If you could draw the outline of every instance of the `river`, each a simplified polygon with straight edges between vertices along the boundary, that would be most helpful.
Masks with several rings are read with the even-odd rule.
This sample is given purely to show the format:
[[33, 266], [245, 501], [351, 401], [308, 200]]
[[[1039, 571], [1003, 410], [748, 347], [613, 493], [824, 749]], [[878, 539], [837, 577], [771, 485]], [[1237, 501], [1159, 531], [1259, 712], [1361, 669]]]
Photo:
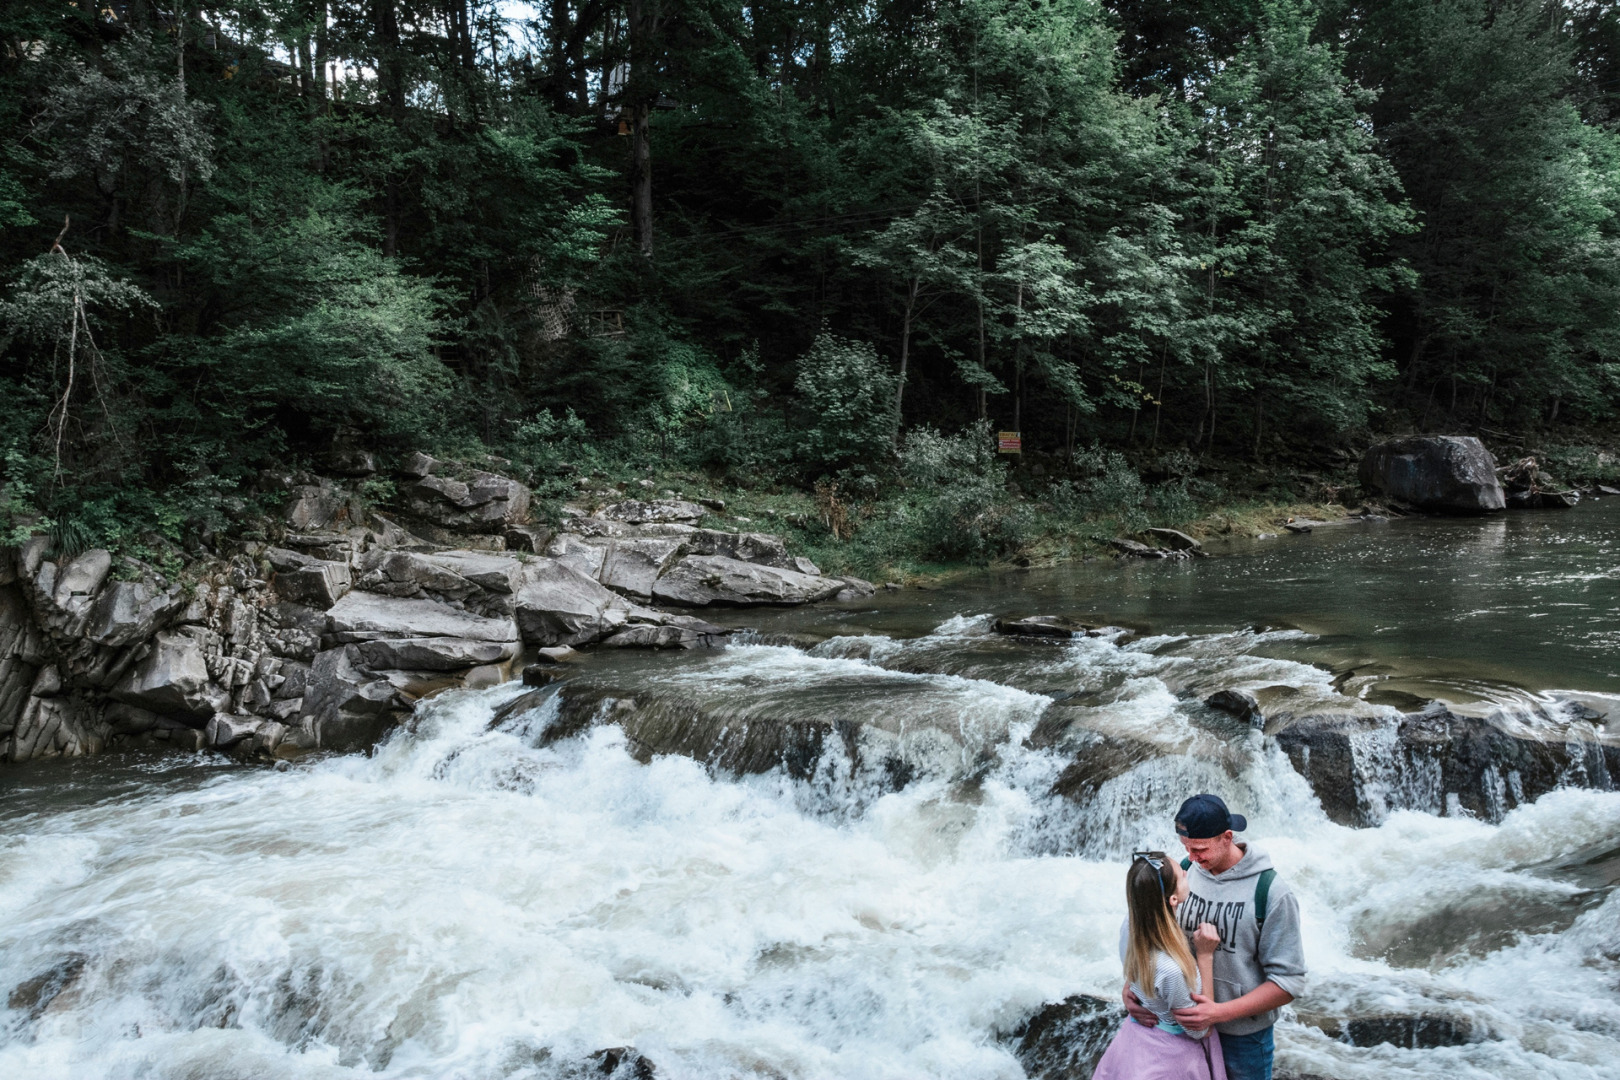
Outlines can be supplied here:
[[[1133, 847], [1174, 845], [1169, 815], [1186, 792], [1222, 792], [1300, 896], [1311, 982], [1296, 1011], [1312, 1016], [1448, 1015], [1470, 1026], [1471, 1042], [1423, 1049], [1351, 1046], [1292, 1018], [1278, 1027], [1279, 1066], [1331, 1078], [1620, 1078], [1620, 792], [1558, 789], [1496, 822], [1396, 810], [1366, 829], [1335, 824], [1273, 741], [1200, 703], [1215, 688], [1250, 688], [1287, 707], [1393, 713], [1433, 697], [1506, 724], [1558, 726], [1577, 705], [1608, 714], [1606, 734], [1620, 736], [1620, 498], [1567, 511], [1342, 527], [1217, 549], [1218, 559], [1094, 564], [987, 576], [932, 591], [909, 589], [850, 607], [738, 615], [754, 632], [722, 651], [673, 655], [597, 654], [570, 674], [565, 692], [591, 691], [602, 720], [625, 698], [663, 718], [700, 708], [733, 730], [838, 722], [901, 765], [877, 776], [834, 747], [789, 767], [741, 775], [678, 755], [656, 756], [612, 722], [560, 737], [558, 696], [490, 727], [493, 710], [524, 692], [518, 685], [441, 696], [375, 751], [264, 769], [203, 757], [119, 755], [10, 768], [0, 780], [0, 1076], [20, 1078], [552, 1078], [597, 1076], [591, 1053], [634, 1045], [665, 1079], [1021, 1078], [1008, 1033], [1044, 1003], [1078, 993], [1117, 997], [1124, 858]], [[1030, 736], [1055, 701], [1087, 726], [1160, 749], [1078, 801], [1051, 793], [1069, 759]], [[990, 630], [994, 615], [1065, 614], [1123, 629], [1055, 643], [1009, 639]]]

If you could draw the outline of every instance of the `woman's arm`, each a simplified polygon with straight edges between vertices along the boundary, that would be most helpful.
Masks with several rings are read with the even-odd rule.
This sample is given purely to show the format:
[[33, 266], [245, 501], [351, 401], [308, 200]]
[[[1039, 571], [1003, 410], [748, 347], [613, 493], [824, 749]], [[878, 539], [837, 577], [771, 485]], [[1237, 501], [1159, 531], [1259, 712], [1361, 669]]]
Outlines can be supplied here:
[[[1196, 993], [1212, 997], [1214, 984], [1213, 971], [1213, 956], [1220, 943], [1219, 933], [1211, 923], [1202, 923], [1194, 934], [1195, 961], [1200, 980]], [[1188, 1029], [1190, 1033], [1201, 1039], [1208, 1033], [1209, 1027], [1197, 1029]]]

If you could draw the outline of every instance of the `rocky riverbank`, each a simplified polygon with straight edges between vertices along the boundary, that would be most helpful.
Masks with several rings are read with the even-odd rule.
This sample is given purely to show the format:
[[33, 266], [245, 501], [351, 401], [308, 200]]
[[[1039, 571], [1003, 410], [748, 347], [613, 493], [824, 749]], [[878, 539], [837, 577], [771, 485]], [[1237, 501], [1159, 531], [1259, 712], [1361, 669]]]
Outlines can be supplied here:
[[556, 529], [533, 523], [529, 488], [497, 473], [415, 453], [397, 466], [403, 513], [373, 511], [358, 495], [358, 482], [377, 471], [373, 455], [355, 452], [329, 464], [346, 476], [286, 476], [286, 508], [267, 541], [241, 541], [230, 554], [196, 559], [175, 575], [99, 548], [60, 556], [44, 534], [0, 554], [0, 760], [15, 762], [148, 745], [222, 749], [245, 757], [290, 757], [313, 750], [362, 748], [409, 714], [415, 702], [448, 688], [490, 685], [512, 678], [525, 658], [574, 647], [693, 648], [719, 644], [731, 630], [690, 612], [761, 604], [790, 605], [871, 595], [873, 586], [857, 578], [827, 576], [771, 534], [699, 528], [706, 507], [679, 499], [628, 500], [570, 508]]

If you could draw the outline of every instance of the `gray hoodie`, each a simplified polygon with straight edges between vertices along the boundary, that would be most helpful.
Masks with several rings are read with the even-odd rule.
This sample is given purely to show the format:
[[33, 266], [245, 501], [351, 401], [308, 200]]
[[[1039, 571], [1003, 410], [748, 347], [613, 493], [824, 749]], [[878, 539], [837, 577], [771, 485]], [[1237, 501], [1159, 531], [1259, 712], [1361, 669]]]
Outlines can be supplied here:
[[[1254, 900], [1259, 873], [1272, 867], [1271, 858], [1252, 843], [1239, 843], [1245, 854], [1237, 864], [1220, 875], [1212, 875], [1195, 863], [1188, 870], [1190, 894], [1177, 913], [1189, 936], [1202, 921], [1214, 924], [1222, 938], [1213, 960], [1214, 1000], [1219, 1003], [1239, 998], [1269, 980], [1297, 998], [1303, 993], [1306, 973], [1300, 931], [1299, 909], [1296, 897], [1281, 876], [1274, 878], [1269, 889], [1263, 935], [1255, 919]], [[1274, 1024], [1278, 1013], [1274, 1010], [1216, 1026], [1222, 1034], [1241, 1035], [1260, 1031]]]

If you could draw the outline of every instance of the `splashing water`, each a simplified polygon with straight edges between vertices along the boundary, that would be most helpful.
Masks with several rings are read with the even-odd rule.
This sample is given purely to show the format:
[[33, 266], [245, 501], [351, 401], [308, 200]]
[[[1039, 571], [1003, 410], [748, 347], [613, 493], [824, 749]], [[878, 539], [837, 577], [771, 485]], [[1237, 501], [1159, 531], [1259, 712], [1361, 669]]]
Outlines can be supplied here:
[[[1328, 674], [1303, 662], [1262, 657], [1263, 633], [1008, 643], [978, 617], [953, 619], [925, 637], [848, 636], [805, 650], [760, 644], [689, 658], [626, 659], [591, 676], [623, 678], [638, 693], [710, 697], [745, 716], [793, 703], [867, 724], [933, 724], [955, 743], [995, 754], [986, 772], [931, 775], [847, 807], [848, 790], [774, 772], [733, 778], [676, 755], [638, 764], [621, 729], [603, 724], [540, 749], [558, 699], [490, 730], [491, 712], [520, 692], [514, 686], [442, 696], [368, 757], [325, 758], [278, 772], [172, 758], [70, 763], [11, 774], [0, 809], [0, 1076], [37, 1078], [574, 1077], [599, 1049], [634, 1045], [665, 1078], [1016, 1078], [1024, 1073], [1005, 1036], [1043, 1003], [1081, 992], [1117, 997], [1124, 853], [1171, 842], [1167, 816], [1189, 790], [1219, 789], [1239, 808], [1300, 896], [1312, 986], [1297, 1013], [1349, 1016], [1442, 1011], [1471, 1023], [1475, 1041], [1437, 1049], [1354, 1048], [1294, 1019], [1278, 1027], [1280, 1064], [1334, 1078], [1620, 1078], [1619, 792], [1559, 790], [1497, 824], [1397, 811], [1369, 830], [1332, 824], [1304, 782], [1260, 735], [1203, 712], [1195, 699], [1209, 685], [1285, 685], [1322, 699], [1334, 693]], [[1145, 741], [1157, 754], [1110, 779], [1082, 806], [1049, 793], [1065, 757], [1024, 741], [1061, 687], [1082, 723]]]

